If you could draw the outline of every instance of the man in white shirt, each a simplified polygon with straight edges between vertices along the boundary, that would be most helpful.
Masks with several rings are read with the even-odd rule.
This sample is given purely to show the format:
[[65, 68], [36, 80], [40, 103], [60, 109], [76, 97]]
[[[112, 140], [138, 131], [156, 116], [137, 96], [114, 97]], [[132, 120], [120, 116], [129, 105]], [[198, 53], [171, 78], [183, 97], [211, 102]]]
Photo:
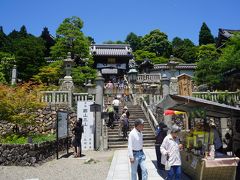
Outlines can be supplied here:
[[148, 173], [146, 168], [145, 161], [146, 157], [143, 151], [143, 137], [142, 130], [143, 132], [144, 123], [143, 119], [136, 119], [134, 123], [135, 127], [132, 130], [129, 135], [128, 142], [128, 152], [131, 164], [131, 180], [137, 180], [137, 169], [138, 165], [140, 165], [142, 172], [142, 180], [147, 180], [148, 178]]
[[120, 102], [118, 98], [116, 96], [112, 103], [113, 106], [116, 113], [117, 115], [119, 112], [119, 108]]
[[[161, 154], [162, 152], [161, 163], [165, 165], [167, 161], [171, 167], [169, 171], [167, 171], [167, 175], [168, 175], [167, 179], [171, 180], [173, 179], [177, 180], [181, 179], [181, 160], [180, 151], [183, 147], [182, 144], [180, 144], [178, 136], [178, 131], [179, 133], [181, 129], [177, 125], [173, 125], [171, 129], [171, 133], [165, 137], [160, 148]], [[175, 179], [174, 177], [175, 175]]]

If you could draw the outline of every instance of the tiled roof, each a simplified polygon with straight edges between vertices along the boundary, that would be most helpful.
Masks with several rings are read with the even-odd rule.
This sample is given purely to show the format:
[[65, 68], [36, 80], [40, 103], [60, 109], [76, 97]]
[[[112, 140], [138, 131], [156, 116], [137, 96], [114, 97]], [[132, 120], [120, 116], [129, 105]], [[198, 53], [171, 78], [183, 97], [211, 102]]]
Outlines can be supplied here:
[[132, 53], [132, 49], [131, 49], [129, 44], [109, 44], [95, 45], [96, 44], [92, 45], [91, 44], [90, 51], [93, 56], [133, 56]]
[[[176, 69], [180, 70], [181, 69], [188, 69], [195, 70], [196, 69], [196, 65], [194, 64], [180, 64], [176, 66]], [[155, 70], [162, 69], [169, 69], [168, 65], [166, 64], [155, 64], [154, 67]]]

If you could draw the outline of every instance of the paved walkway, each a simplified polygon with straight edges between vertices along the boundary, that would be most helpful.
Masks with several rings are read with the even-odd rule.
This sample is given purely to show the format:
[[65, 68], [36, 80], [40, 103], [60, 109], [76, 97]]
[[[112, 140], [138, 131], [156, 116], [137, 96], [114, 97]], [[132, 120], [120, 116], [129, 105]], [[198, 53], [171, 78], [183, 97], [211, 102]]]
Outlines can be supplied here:
[[[109, 170], [107, 180], [117, 180], [130, 179], [130, 162], [128, 157], [128, 153], [127, 149], [125, 150], [117, 150], [114, 152], [114, 156]], [[158, 172], [155, 166], [152, 161], [152, 160], [156, 160], [155, 151], [155, 149], [144, 149], [144, 150], [146, 157], [146, 165], [147, 167], [149, 180], [159, 180], [163, 179], [158, 173]]]
[[[110, 166], [107, 178], [107, 180], [130, 180], [130, 162], [128, 157], [128, 153], [127, 149], [125, 150], [117, 150], [114, 152], [114, 156], [112, 160], [111, 166]], [[166, 173], [164, 170], [158, 171], [156, 168], [156, 158], [155, 149], [153, 148], [147, 148], [149, 149], [144, 148], [144, 152], [146, 156], [146, 165], [148, 172], [148, 179], [151, 180], [161, 180], [165, 179], [166, 175]], [[184, 174], [182, 174], [182, 180], [191, 180]]]

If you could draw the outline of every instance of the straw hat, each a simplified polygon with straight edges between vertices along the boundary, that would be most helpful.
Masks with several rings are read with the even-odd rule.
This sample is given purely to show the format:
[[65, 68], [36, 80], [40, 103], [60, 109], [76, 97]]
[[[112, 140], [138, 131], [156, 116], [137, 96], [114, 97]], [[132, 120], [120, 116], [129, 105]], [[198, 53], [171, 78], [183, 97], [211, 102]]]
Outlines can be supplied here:
[[124, 110], [128, 110], [127, 106], [124, 106], [123, 110], [124, 108]]

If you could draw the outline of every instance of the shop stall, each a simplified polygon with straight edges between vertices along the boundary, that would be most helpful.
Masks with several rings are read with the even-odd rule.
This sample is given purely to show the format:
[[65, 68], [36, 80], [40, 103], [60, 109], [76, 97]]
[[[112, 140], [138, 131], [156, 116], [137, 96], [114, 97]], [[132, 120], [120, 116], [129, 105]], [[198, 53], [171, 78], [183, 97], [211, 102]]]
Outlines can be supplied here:
[[[184, 126], [180, 136], [181, 141], [184, 146], [184, 150], [181, 151], [182, 164], [182, 168], [185, 173], [189, 175], [192, 179], [203, 180], [216, 179], [220, 180], [231, 179], [235, 179], [237, 166], [238, 166], [240, 146], [240, 109], [235, 107], [230, 106], [202, 99], [187, 96], [167, 95], [158, 105], [158, 107], [164, 109], [165, 115], [169, 115], [171, 112], [180, 111], [185, 112], [184, 118], [181, 123]], [[230, 134], [232, 139], [231, 144], [228, 144], [229, 147], [220, 148], [215, 150], [216, 146], [215, 143], [217, 135], [221, 141], [226, 133]], [[221, 126], [226, 126], [225, 129]]]

